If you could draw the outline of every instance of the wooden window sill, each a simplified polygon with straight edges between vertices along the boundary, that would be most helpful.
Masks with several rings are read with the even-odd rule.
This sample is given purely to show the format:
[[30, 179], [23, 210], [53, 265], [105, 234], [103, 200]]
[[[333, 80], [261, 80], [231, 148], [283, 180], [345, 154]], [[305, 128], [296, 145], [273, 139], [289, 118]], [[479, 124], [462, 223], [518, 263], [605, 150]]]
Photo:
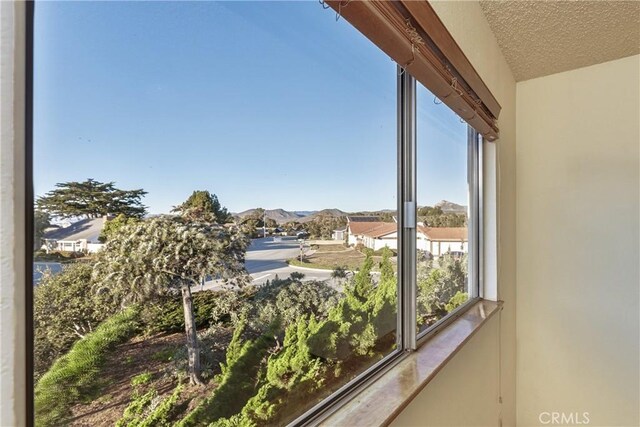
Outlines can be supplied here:
[[490, 318], [501, 309], [503, 302], [480, 300], [454, 321], [433, 336], [419, 348], [391, 368], [372, 384], [363, 390], [350, 401], [321, 422], [320, 426], [387, 426], [407, 406], [458, 351]]

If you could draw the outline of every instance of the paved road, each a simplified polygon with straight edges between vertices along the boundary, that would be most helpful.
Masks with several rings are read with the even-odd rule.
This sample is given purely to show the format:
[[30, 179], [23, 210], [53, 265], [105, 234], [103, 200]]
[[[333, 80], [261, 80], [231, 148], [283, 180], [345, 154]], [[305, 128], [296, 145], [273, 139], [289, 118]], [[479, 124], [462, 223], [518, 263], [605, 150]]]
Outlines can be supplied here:
[[[307, 269], [288, 265], [285, 261], [300, 255], [300, 244], [295, 237], [282, 237], [280, 241], [276, 241], [271, 237], [259, 239], [254, 239], [247, 251], [245, 266], [251, 277], [253, 285], [262, 285], [268, 280], [273, 280], [276, 275], [280, 278], [287, 278], [293, 272], [299, 272], [305, 274], [303, 281], [314, 280], [320, 281], [327, 280], [333, 285], [330, 280], [331, 270]], [[49, 269], [54, 273], [60, 272], [62, 268], [60, 263], [38, 262], [34, 264], [34, 283], [38, 282], [42, 276], [42, 272]], [[194, 287], [194, 291], [217, 288], [220, 283], [213, 281], [205, 283], [204, 287]], [[305, 251], [310, 250], [306, 246]]]
[[[305, 274], [303, 281], [312, 280], [317, 280], [321, 281], [330, 279], [331, 274], [331, 270], [307, 269], [288, 265], [285, 261], [300, 255], [300, 244], [295, 237], [282, 237], [280, 241], [276, 241], [271, 237], [266, 238], [254, 239], [248, 249], [245, 258], [245, 266], [252, 279], [252, 285], [262, 285], [268, 280], [273, 280], [276, 275], [280, 278], [286, 278], [293, 272], [299, 272]], [[215, 281], [205, 282], [204, 289], [211, 289], [220, 286]], [[193, 291], [200, 290], [197, 286]], [[305, 251], [310, 250], [306, 246]]]

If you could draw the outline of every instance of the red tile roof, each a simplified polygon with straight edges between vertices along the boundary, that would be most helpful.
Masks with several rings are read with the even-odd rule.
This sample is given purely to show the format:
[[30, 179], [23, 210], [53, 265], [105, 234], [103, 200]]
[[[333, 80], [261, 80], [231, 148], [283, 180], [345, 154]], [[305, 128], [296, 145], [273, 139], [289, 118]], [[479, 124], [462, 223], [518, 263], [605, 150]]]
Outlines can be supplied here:
[[436, 241], [468, 241], [468, 229], [465, 227], [427, 227], [418, 225], [418, 231], [424, 234], [429, 240]]
[[356, 235], [363, 235], [374, 238], [381, 237], [385, 235], [390, 234], [397, 231], [397, 223], [371, 222], [350, 222], [348, 226], [350, 233]]

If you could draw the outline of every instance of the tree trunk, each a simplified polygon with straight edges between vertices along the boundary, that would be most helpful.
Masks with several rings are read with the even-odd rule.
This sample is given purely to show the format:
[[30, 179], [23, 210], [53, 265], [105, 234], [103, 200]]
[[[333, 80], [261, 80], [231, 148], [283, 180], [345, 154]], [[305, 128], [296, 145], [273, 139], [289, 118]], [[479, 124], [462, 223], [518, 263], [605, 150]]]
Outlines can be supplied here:
[[200, 363], [200, 351], [197, 336], [195, 319], [194, 315], [191, 290], [189, 284], [184, 284], [181, 289], [183, 300], [183, 309], [185, 321], [185, 330], [187, 339], [188, 359], [188, 364], [189, 376], [191, 384], [203, 385], [204, 384], [201, 378], [200, 373], [201, 368]]

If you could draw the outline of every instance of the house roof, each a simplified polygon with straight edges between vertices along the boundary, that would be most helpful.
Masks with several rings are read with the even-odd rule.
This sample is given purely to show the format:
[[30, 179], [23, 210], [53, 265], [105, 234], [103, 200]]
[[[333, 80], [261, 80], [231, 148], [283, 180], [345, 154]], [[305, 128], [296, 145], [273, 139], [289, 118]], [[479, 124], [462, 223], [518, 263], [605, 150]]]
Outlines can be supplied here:
[[349, 223], [354, 222], [368, 222], [366, 223], [375, 222], [379, 223], [381, 222], [379, 217], [377, 216], [347, 216], [347, 220]]
[[468, 229], [465, 227], [429, 227], [418, 225], [418, 231], [425, 235], [429, 240], [436, 241], [468, 241]]
[[357, 235], [363, 235], [374, 238], [382, 237], [383, 236], [397, 231], [397, 223], [373, 222], [352, 222], [354, 223], [349, 223], [348, 227], [351, 233]]
[[85, 239], [89, 242], [98, 242], [98, 238], [104, 226], [105, 220], [102, 216], [101, 218], [84, 219], [74, 223], [70, 226], [53, 230], [44, 234], [44, 239], [59, 241], [75, 241]]

